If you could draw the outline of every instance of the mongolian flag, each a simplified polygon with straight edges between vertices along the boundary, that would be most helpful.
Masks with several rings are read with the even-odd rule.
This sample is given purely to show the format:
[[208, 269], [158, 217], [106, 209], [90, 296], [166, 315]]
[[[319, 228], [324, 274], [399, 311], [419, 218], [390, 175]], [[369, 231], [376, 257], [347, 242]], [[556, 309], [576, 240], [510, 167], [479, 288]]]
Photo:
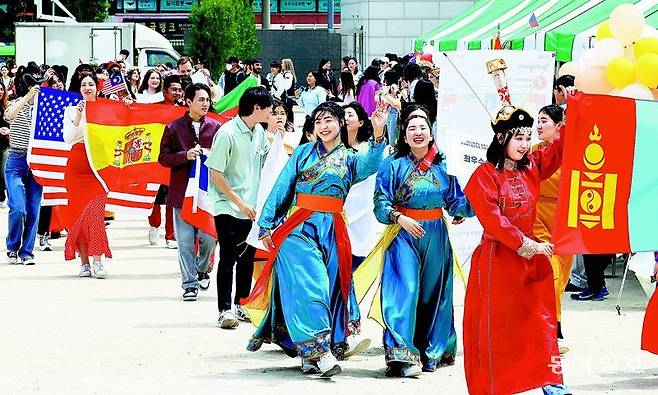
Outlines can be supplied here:
[[655, 235], [655, 225], [658, 221], [658, 211], [654, 208], [658, 196], [658, 156], [655, 151], [658, 146], [658, 102], [579, 93], [569, 99], [567, 113], [567, 128], [564, 134], [564, 155], [557, 213], [553, 241], [556, 245], [555, 252], [561, 255], [586, 253], [591, 254], [641, 252], [658, 250], [658, 239]]
[[654, 292], [654, 293], [647, 307], [644, 320], [643, 326], [641, 347], [642, 349], [658, 355], [658, 290]]
[[161, 166], [158, 162], [161, 141], [165, 126], [185, 113], [187, 108], [169, 105], [151, 104], [133, 104], [130, 108], [118, 101], [98, 99], [97, 102], [87, 102], [87, 131], [85, 138], [91, 168], [108, 192], [107, 210], [150, 213], [159, 185], [169, 183], [169, 170]]
[[237, 115], [239, 101], [245, 91], [250, 88], [255, 87], [259, 85], [259, 80], [253, 76], [246, 77], [246, 79], [214, 105], [215, 110], [219, 113], [227, 117], [231, 118]]

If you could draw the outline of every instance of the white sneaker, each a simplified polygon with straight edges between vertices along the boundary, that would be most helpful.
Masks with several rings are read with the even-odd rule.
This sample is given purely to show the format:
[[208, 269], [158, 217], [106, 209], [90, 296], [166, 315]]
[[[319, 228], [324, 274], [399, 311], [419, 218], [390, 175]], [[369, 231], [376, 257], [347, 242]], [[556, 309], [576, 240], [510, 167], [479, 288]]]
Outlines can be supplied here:
[[152, 245], [156, 245], [158, 242], [159, 235], [158, 228], [154, 227], [150, 227], [148, 234], [149, 243]]
[[335, 358], [331, 352], [327, 352], [319, 359], [318, 364], [321, 373], [321, 377], [330, 377], [341, 373], [342, 370], [338, 363], [337, 359]]
[[39, 250], [43, 252], [47, 252], [52, 251], [52, 248], [49, 242], [49, 237], [46, 235], [40, 235], [38, 236], [39, 240]]
[[568, 344], [565, 339], [558, 339], [558, 348], [560, 355], [563, 355], [567, 353], [570, 349], [568, 346]]
[[7, 202], [6, 200], [1, 202], [0, 203], [0, 209], [5, 209], [9, 206], [7, 206]]
[[87, 265], [82, 265], [80, 270], [79, 277], [82, 278], [88, 278], [92, 276], [91, 268], [89, 264], [85, 264]]
[[345, 358], [348, 358], [354, 355], [359, 354], [367, 350], [371, 342], [371, 340], [360, 335], [351, 335], [346, 338], [346, 341], [348, 348], [344, 355]]
[[310, 361], [304, 358], [302, 358], [301, 363], [301, 369], [303, 373], [308, 374], [313, 374], [320, 373], [320, 369], [316, 361]]
[[175, 240], [166, 240], [166, 245], [164, 246], [168, 249], [178, 249], [177, 241]]
[[105, 279], [107, 276], [107, 272], [104, 268], [102, 264], [103, 263], [99, 261], [97, 262], [93, 262], [93, 270], [95, 278], [100, 279]]
[[235, 317], [232, 312], [227, 310], [220, 313], [218, 319], [218, 324], [217, 322], [218, 327], [222, 328], [223, 329], [229, 329], [237, 327], [239, 324], [239, 322]]
[[421, 375], [422, 373], [422, 369], [417, 365], [409, 363], [404, 363], [402, 364], [400, 372], [402, 377], [416, 377]]
[[244, 308], [243, 306], [235, 304], [235, 308], [234, 310], [236, 318], [241, 321], [250, 323], [251, 321], [249, 316], [247, 312]]

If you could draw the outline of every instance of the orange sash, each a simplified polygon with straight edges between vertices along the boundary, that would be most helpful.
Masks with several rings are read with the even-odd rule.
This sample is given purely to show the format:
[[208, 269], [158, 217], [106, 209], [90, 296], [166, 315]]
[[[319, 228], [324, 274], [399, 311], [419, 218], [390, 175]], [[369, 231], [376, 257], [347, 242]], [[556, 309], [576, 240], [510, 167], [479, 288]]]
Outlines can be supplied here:
[[415, 209], [398, 206], [397, 205], [396, 210], [400, 213], [417, 221], [428, 221], [441, 219], [443, 216], [443, 212], [441, 208], [431, 209]]

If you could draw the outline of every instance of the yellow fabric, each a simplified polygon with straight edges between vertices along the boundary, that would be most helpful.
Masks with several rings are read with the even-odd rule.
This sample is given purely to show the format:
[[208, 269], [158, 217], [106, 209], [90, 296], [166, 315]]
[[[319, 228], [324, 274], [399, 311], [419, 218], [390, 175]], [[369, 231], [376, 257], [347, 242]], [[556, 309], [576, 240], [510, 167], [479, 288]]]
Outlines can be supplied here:
[[[557, 206], [557, 193], [559, 189], [560, 171], [558, 170], [555, 174], [548, 179], [542, 182], [540, 186], [540, 198], [537, 207], [537, 216], [533, 228], [534, 235], [542, 242], [551, 242], [551, 239]], [[558, 321], [561, 321], [561, 299], [565, 288], [569, 281], [573, 256], [567, 256], [553, 255], [550, 260], [554, 275], [554, 280], [557, 316]]]
[[[100, 170], [110, 166], [118, 168], [122, 168], [142, 163], [157, 163], [160, 150], [160, 144], [164, 131], [164, 125], [159, 123], [127, 126], [112, 126], [87, 123], [87, 144], [94, 170]], [[134, 156], [139, 160], [131, 161], [128, 155], [128, 150], [140, 152]]]
[[[373, 250], [357, 269], [353, 274], [353, 281], [357, 300], [359, 304], [361, 303], [368, 292], [376, 284], [377, 288], [371, 305], [369, 310], [368, 317], [385, 327], [381, 309], [381, 284], [380, 282], [385, 253], [402, 228], [399, 224], [394, 224], [386, 227], [380, 239]], [[460, 278], [466, 287], [466, 276], [453, 250], [453, 262], [455, 275]], [[448, 223], [444, 217], [443, 219], [448, 227]]]

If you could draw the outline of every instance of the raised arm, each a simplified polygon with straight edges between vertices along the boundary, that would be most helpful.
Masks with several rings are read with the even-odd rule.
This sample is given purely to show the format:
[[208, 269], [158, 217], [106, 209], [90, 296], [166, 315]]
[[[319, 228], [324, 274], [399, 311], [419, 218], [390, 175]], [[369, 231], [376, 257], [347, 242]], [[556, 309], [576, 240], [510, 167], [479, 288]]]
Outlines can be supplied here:
[[532, 152], [531, 154], [538, 168], [541, 180], [549, 179], [561, 166], [563, 154], [563, 130], [560, 134], [556, 135], [552, 144]]
[[394, 197], [395, 191], [394, 178], [393, 157], [388, 157], [381, 165], [377, 174], [374, 196], [373, 195], [374, 207], [374, 213], [377, 220], [381, 223], [386, 224], [390, 224], [394, 223], [391, 215], [395, 210]]

